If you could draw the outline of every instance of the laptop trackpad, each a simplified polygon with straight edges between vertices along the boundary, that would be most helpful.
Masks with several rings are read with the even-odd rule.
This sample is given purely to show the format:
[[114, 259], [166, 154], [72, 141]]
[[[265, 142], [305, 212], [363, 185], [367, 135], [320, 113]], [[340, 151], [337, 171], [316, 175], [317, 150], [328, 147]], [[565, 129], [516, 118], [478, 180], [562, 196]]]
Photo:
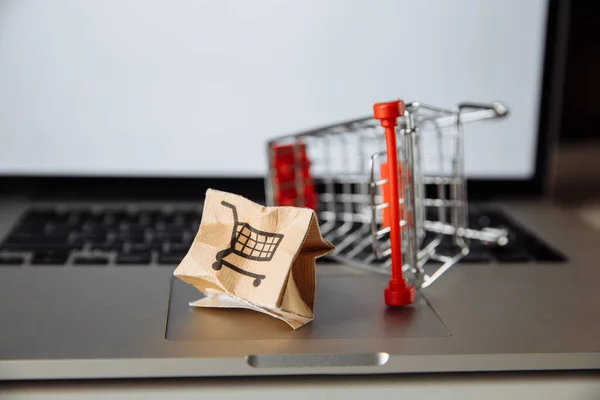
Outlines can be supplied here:
[[266, 315], [254, 311], [241, 309], [211, 309], [190, 307], [189, 303], [199, 299], [202, 295], [197, 289], [176, 278], [171, 279], [171, 294], [166, 333], [166, 339], [177, 341], [235, 340], [306, 339], [328, 339], [428, 337], [451, 336], [449, 331], [424, 297], [420, 294], [412, 306], [395, 309], [387, 309], [383, 301], [383, 291], [387, 283], [386, 278], [378, 275], [348, 274], [319, 274], [317, 278], [317, 287], [315, 317], [314, 321], [296, 331], [292, 330], [286, 323]]

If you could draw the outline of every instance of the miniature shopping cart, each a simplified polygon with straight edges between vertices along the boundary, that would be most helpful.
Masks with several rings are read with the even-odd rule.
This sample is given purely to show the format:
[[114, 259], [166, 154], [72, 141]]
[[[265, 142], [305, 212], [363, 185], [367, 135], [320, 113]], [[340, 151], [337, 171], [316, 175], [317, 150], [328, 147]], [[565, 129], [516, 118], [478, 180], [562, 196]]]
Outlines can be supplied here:
[[258, 287], [266, 276], [261, 274], [257, 274], [243, 269], [224, 259], [228, 255], [233, 254], [243, 258], [255, 261], [270, 261], [273, 257], [284, 235], [262, 231], [252, 227], [247, 223], [243, 223], [239, 222], [236, 206], [222, 200], [222, 205], [232, 210], [234, 222], [231, 236], [230, 247], [217, 253], [216, 260], [211, 267], [215, 270], [219, 270], [224, 266], [243, 275], [254, 278], [253, 286]]
[[[290, 205], [314, 208], [317, 212], [324, 238], [337, 246], [332, 256], [345, 264], [393, 275], [385, 298], [389, 305], [409, 304], [414, 298], [414, 289], [408, 290], [411, 286], [426, 288], [469, 252], [470, 241], [475, 240], [502, 245], [507, 244], [507, 232], [502, 229], [487, 228], [482, 230], [468, 229], [466, 185], [463, 155], [463, 129], [467, 123], [506, 116], [509, 110], [502, 104], [460, 104], [451, 110], [415, 102], [404, 105], [400, 100], [374, 105], [375, 118], [362, 118], [275, 139], [268, 143], [269, 171], [266, 183], [267, 198], [271, 205]], [[403, 298], [396, 298], [394, 286], [404, 291]], [[440, 267], [430, 272], [430, 263]], [[445, 235], [450, 237], [451, 246], [447, 246]]]

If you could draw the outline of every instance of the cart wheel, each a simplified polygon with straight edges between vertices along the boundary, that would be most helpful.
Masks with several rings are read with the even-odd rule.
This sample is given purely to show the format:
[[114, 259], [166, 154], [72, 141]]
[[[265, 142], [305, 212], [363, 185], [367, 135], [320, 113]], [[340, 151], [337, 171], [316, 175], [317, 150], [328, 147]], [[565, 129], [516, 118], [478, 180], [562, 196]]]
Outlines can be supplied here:
[[258, 287], [261, 283], [261, 278], [256, 278], [253, 282], [253, 286], [256, 287]]
[[215, 261], [212, 265], [212, 267], [213, 269], [218, 271], [219, 270], [222, 268], [222, 264], [218, 261]]

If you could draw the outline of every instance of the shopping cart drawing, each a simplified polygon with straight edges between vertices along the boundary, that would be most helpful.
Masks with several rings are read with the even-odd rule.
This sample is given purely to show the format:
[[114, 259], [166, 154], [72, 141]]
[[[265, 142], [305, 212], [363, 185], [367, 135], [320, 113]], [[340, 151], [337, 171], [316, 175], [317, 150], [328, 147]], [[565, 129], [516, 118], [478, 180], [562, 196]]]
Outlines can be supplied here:
[[284, 235], [276, 233], [262, 231], [254, 228], [247, 223], [241, 223], [239, 220], [236, 207], [225, 201], [221, 201], [222, 205], [231, 209], [233, 214], [234, 224], [230, 243], [230, 247], [218, 252], [216, 256], [216, 260], [211, 267], [215, 270], [219, 270], [224, 266], [243, 275], [254, 278], [253, 286], [258, 287], [267, 275], [258, 274], [248, 271], [239, 267], [224, 259], [227, 256], [233, 254], [246, 259], [263, 262], [267, 261], [271, 261]]

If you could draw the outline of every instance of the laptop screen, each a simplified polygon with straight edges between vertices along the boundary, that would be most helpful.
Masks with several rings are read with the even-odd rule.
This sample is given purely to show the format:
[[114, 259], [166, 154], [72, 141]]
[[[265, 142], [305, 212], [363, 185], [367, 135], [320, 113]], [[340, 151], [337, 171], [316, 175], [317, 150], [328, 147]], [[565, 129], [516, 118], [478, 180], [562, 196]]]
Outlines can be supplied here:
[[397, 98], [451, 107], [459, 101], [504, 102], [510, 107], [510, 117], [498, 123], [480, 124], [477, 130], [466, 132], [465, 164], [468, 177], [526, 179], [534, 174], [547, 12], [547, 0], [474, 1], [470, 0], [283, 1], [263, 0], [94, 1], [56, 0], [49, 2], [4, 2], [0, 4], [0, 175], [107, 176], [263, 176], [266, 171], [265, 143], [269, 138], [371, 114], [372, 103]]

